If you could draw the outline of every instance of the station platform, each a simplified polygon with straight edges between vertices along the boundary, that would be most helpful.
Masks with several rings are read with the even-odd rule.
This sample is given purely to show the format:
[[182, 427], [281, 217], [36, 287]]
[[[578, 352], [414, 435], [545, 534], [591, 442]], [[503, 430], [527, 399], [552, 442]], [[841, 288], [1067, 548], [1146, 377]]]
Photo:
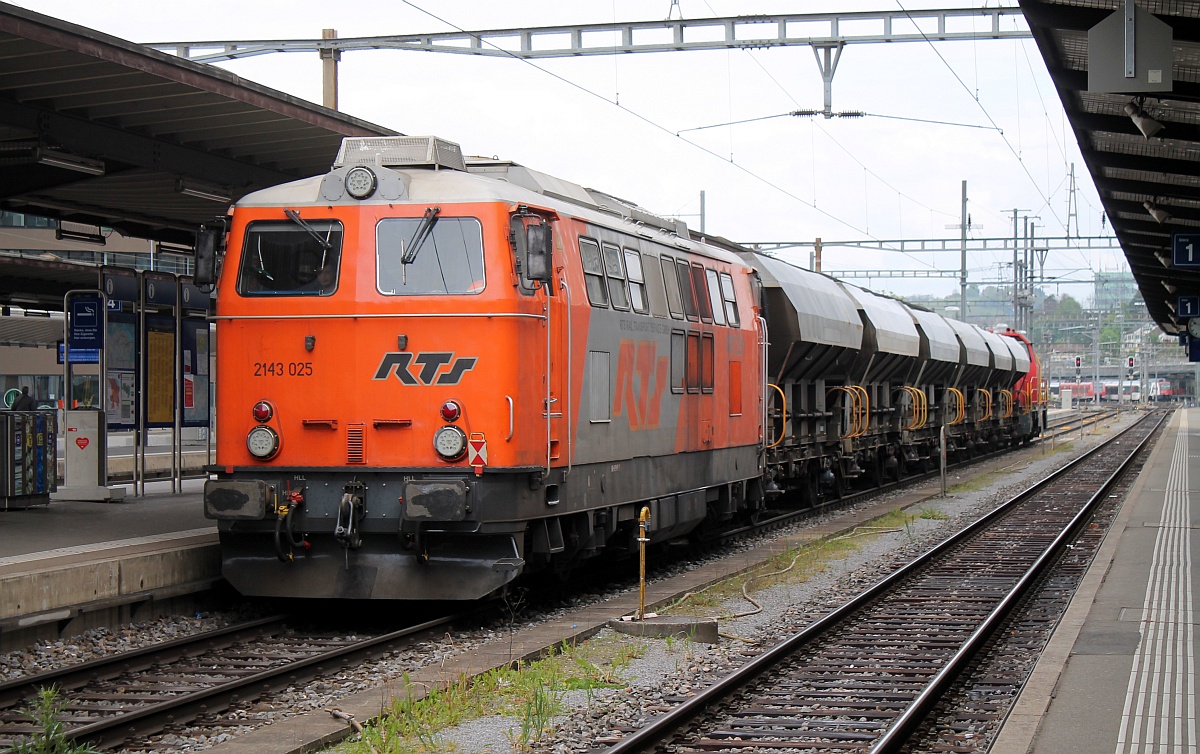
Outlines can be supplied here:
[[1200, 473], [1192, 480], [1188, 469], [1200, 447], [1190, 449], [1191, 438], [1200, 432], [1200, 409], [1176, 410], [1141, 473], [1064, 616], [993, 745], [989, 754], [1063, 754], [1197, 752], [1196, 641], [1193, 584], [1196, 573], [1197, 538], [1191, 533], [1200, 521]]
[[146, 495], [134, 498], [131, 487], [121, 502], [105, 503], [54, 500], [50, 505], [0, 513], [0, 651], [11, 643], [55, 637], [106, 624], [116, 616], [135, 616], [139, 609], [209, 588], [220, 579], [220, 563], [215, 524], [203, 517], [202, 480], [185, 480], [182, 493], [172, 494], [170, 482], [148, 482]]

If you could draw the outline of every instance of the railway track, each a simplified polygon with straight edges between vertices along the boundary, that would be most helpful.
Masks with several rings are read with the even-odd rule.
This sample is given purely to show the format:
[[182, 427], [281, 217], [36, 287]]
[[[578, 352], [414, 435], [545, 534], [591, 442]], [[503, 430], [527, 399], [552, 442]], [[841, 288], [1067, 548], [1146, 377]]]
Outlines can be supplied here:
[[1161, 424], [1164, 414], [1156, 412], [1026, 491], [851, 601], [615, 744], [609, 754], [668, 751], [677, 753], [769, 750], [868, 751], [872, 754], [899, 751], [944, 693], [1076, 537]]
[[73, 665], [62, 669], [0, 683], [0, 752], [37, 730], [23, 710], [37, 698], [38, 689], [56, 685], [70, 699], [62, 717], [66, 740], [86, 741], [100, 748], [111, 748], [131, 740], [226, 709], [359, 661], [393, 652], [420, 635], [465, 617], [461, 615], [441, 617], [384, 633], [360, 636], [292, 629], [285, 617], [270, 617]]
[[1049, 423], [1042, 437], [1037, 441], [1044, 442], [1047, 438], [1047, 434], [1056, 438], [1066, 436], [1074, 432], [1078, 432], [1085, 428], [1097, 425], [1119, 415], [1124, 409], [1107, 407], [1094, 411], [1084, 412], [1075, 412], [1069, 415], [1058, 417]]
[[[405, 637], [454, 619], [439, 620], [356, 642], [331, 636], [291, 635], [284, 618], [276, 617], [162, 644], [0, 684], [0, 752], [34, 729], [28, 717], [16, 709], [34, 699], [38, 688], [56, 684], [71, 701], [66, 710], [67, 737], [109, 747], [205, 716], [211, 716], [235, 704], [250, 702], [273, 691], [340, 668], [362, 656], [389, 652]], [[795, 518], [811, 515], [813, 510], [794, 511], [726, 535], [721, 539], [752, 531], [783, 526]], [[879, 493], [874, 489], [828, 502], [841, 506], [856, 497]], [[901, 479], [900, 486], [922, 479], [922, 475]], [[1097, 413], [1096, 422], [1108, 417]]]

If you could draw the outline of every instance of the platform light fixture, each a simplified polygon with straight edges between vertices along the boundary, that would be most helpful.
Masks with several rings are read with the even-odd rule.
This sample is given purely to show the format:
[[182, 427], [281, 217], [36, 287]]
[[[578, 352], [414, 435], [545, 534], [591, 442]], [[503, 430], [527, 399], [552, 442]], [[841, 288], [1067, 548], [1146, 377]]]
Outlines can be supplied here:
[[1177, 291], [1177, 287], [1171, 284], [1164, 280], [1159, 281], [1169, 294], [1174, 295]]
[[205, 183], [189, 179], [179, 178], [176, 182], [176, 191], [184, 195], [216, 202], [227, 203], [232, 202], [232, 195], [226, 188], [217, 185]]
[[1152, 217], [1156, 221], [1160, 224], [1164, 224], [1172, 219], [1172, 215], [1164, 209], [1158, 207], [1157, 202], [1148, 200], [1143, 202], [1143, 206]]
[[105, 163], [99, 160], [92, 159], [39, 147], [35, 151], [35, 159], [37, 163], [70, 170], [91, 175], [103, 175], [106, 171]]
[[1123, 109], [1146, 139], [1152, 138], [1164, 128], [1163, 124], [1148, 115], [1143, 108], [1144, 98], [1138, 97], [1126, 104]]

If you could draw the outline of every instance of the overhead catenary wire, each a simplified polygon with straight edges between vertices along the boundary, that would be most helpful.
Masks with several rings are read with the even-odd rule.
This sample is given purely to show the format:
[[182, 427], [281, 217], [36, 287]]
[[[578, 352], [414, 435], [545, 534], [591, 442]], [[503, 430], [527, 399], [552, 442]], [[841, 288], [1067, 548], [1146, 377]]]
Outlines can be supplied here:
[[[990, 113], [979, 98], [971, 93], [970, 89], [955, 69], [945, 58], [913, 18], [900, 0], [895, 0], [897, 5], [906, 15], [937, 57], [977, 105], [991, 124], [995, 127], [1005, 145], [1017, 160], [1028, 179], [1038, 193], [1044, 200], [1049, 201], [1036, 180], [1032, 175], [1018, 151], [1000, 128]], [[1050, 207], [1052, 213], [1060, 225], [1066, 226], [1054, 208]]]
[[[575, 89], [615, 107], [655, 129], [679, 139], [684, 143], [729, 165], [755, 180], [808, 207], [830, 219], [848, 228], [873, 238], [861, 228], [804, 199], [793, 192], [731, 159], [726, 158], [710, 149], [676, 134], [670, 129], [658, 123], [650, 118], [582, 85], [519, 56], [485, 39], [483, 42], [493, 48]], [[404, 4], [462, 33], [468, 33], [465, 29], [418, 5], [411, 0], [402, 0]]]

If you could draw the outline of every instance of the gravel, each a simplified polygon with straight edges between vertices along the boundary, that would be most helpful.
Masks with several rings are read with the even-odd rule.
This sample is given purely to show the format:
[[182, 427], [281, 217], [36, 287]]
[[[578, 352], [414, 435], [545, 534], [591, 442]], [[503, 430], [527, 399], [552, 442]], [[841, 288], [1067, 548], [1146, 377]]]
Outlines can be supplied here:
[[[936, 509], [949, 520], [916, 519], [899, 531], [857, 538], [858, 548], [804, 581], [781, 584], [753, 593], [763, 611], [743, 617], [722, 617], [719, 624], [723, 639], [716, 645], [638, 638], [645, 651], [624, 670], [625, 688], [567, 692], [562, 698], [562, 707], [573, 711], [551, 721], [553, 731], [532, 745], [532, 751], [561, 754], [591, 750], [671, 707], [678, 698], [701, 688], [767, 648], [772, 641], [795, 632], [1029, 484], [1070, 459], [1062, 454], [1039, 453], [1037, 449], [999, 461], [1018, 476], [1006, 475], [989, 488], [922, 503], [917, 509]], [[361, 665], [232, 711], [215, 723], [167, 732], [149, 739], [139, 749], [159, 752], [196, 751], [209, 748], [242, 732], [299, 713], [326, 708], [344, 696], [367, 689], [392, 686], [406, 673], [476, 649], [487, 643], [506, 640], [509, 631], [557, 617], [612, 596], [631, 586], [627, 583], [595, 588], [550, 605], [530, 607], [514, 622], [503, 621], [421, 643], [375, 663]], [[0, 680], [52, 669], [94, 657], [209, 630], [246, 618], [235, 612], [166, 617], [113, 630], [99, 629], [74, 637], [0, 655]], [[476, 720], [442, 733], [442, 741], [465, 752], [512, 752], [522, 722], [515, 718], [495, 716]], [[774, 537], [785, 536], [796, 527], [721, 549], [710, 558], [727, 557]], [[732, 616], [753, 609], [740, 596], [712, 609], [713, 614]], [[695, 560], [658, 568], [655, 581], [700, 565]], [[806, 527], [836, 514], [831, 513], [800, 524]], [[1090, 437], [1076, 448], [1089, 448], [1099, 440]], [[599, 637], [615, 641], [617, 635], [605, 630]]]

